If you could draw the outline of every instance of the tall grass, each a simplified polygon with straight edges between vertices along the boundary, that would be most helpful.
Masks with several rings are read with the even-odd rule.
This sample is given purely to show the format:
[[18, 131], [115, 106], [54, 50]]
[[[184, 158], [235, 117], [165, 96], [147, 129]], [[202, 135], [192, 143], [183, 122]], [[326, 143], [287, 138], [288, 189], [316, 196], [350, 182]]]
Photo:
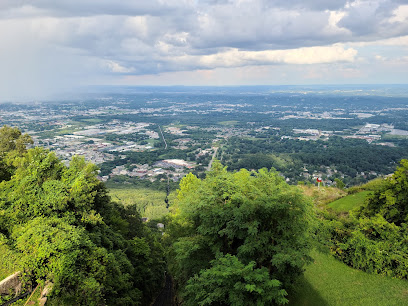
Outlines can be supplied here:
[[304, 185], [298, 186], [303, 190], [304, 194], [312, 198], [314, 203], [317, 207], [321, 208], [325, 207], [328, 203], [332, 202], [340, 198], [345, 196], [347, 193], [343, 190], [333, 187], [325, 187], [321, 186], [319, 189], [317, 186]]

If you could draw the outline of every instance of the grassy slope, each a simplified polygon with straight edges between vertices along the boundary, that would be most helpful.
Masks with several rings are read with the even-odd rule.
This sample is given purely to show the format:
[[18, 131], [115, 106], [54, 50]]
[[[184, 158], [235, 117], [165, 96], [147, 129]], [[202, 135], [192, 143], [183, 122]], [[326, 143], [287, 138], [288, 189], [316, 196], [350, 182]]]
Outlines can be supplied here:
[[[307, 267], [304, 276], [302, 276], [297, 287], [296, 292], [289, 297], [290, 301], [289, 305], [324, 305], [397, 305], [408, 305], [408, 281], [395, 279], [379, 275], [369, 274], [352, 268], [337, 260], [328, 254], [325, 254], [318, 251], [313, 251], [312, 256], [315, 262]], [[348, 211], [362, 204], [370, 191], [365, 191], [355, 194], [346, 196], [334, 201], [335, 198], [344, 195], [340, 190], [326, 188], [319, 190], [312, 186], [307, 187], [303, 186], [305, 193], [312, 197], [316, 205], [321, 207], [326, 204], [339, 212]], [[329, 203], [331, 198], [333, 202]]]
[[307, 267], [304, 276], [301, 278], [297, 287], [297, 293], [291, 296], [289, 305], [354, 305], [408, 305], [408, 281], [396, 279], [379, 275], [369, 274], [349, 267], [343, 263], [338, 261], [328, 254], [325, 254], [315, 251], [311, 254], [316, 261]]
[[[119, 202], [126, 206], [129, 205], [136, 204], [141, 215], [150, 219], [154, 219], [162, 217], [169, 212], [164, 201], [166, 194], [164, 191], [159, 191], [147, 188], [110, 188], [109, 191], [111, 197], [113, 201]], [[175, 193], [171, 193], [169, 197], [170, 206], [173, 201], [175, 197]]]
[[366, 198], [371, 192], [369, 191], [363, 191], [358, 193], [352, 194], [337, 200], [327, 205], [330, 207], [339, 212], [345, 212], [357, 207], [361, 206]]

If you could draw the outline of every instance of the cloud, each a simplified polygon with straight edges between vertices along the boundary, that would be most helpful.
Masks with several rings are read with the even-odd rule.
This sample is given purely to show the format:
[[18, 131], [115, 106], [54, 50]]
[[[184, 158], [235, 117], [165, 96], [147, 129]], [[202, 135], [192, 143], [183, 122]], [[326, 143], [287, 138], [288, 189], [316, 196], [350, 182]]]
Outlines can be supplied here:
[[134, 71], [135, 70], [131, 68], [127, 68], [116, 62], [109, 60], [108, 59], [105, 63], [105, 64], [112, 72], [117, 73], [130, 73]]
[[393, 15], [389, 20], [389, 22], [394, 23], [403, 23], [408, 22], [408, 5], [400, 5], [393, 11]]
[[388, 46], [401, 47], [408, 46], [408, 35], [404, 36], [402, 36], [384, 39], [381, 39], [373, 41], [356, 42], [348, 44], [351, 46], [357, 47], [374, 46], [380, 47], [383, 46]]
[[238, 4], [232, 4], [221, 6], [213, 6], [202, 11], [198, 18], [198, 28], [195, 33], [191, 36], [189, 41], [194, 48], [214, 48], [231, 47], [254, 50], [292, 48], [303, 46], [325, 45], [336, 42], [339, 39], [338, 34], [344, 35], [341, 31], [337, 31], [329, 22], [330, 16], [330, 12], [326, 11], [298, 10], [279, 7], [273, 7], [265, 8], [260, 1], [247, 2], [249, 1]]
[[55, 16], [76, 16], [115, 15], [131, 16], [138, 15], [150, 15], [157, 16], [177, 13], [178, 9], [184, 11], [190, 7], [193, 1], [185, 0], [153, 0], [145, 1], [123, 0], [118, 1], [106, 0], [25, 0], [2, 0], [0, 6], [0, 10], [14, 10], [15, 15], [19, 13], [18, 9], [23, 10], [28, 7], [37, 8], [42, 15]]
[[408, 33], [408, 22], [405, 21], [407, 11], [406, 10], [405, 5], [400, 5], [396, 2], [387, 0], [379, 1], [357, 1], [347, 6], [345, 10], [345, 16], [338, 22], [339, 26], [348, 29], [352, 34], [352, 41], [371, 41], [407, 35]]
[[[266, 66], [294, 71], [291, 65], [316, 65], [321, 71], [324, 65], [363, 65], [357, 57], [365, 57], [364, 48], [390, 47], [379, 51], [373, 50], [367, 57], [366, 62], [378, 55], [390, 61], [396, 56], [403, 58], [407, 44], [408, 30], [408, 6], [406, 0], [292, 0], [154, 0], [146, 1], [124, 0], [0, 0], [0, 7], [0, 83], [0, 90], [14, 92], [24, 84], [27, 93], [97, 82], [116, 82], [119, 77], [127, 78], [131, 75], [147, 75], [199, 70], [203, 71], [224, 69], [218, 76], [224, 75], [225, 71], [254, 66], [258, 68]], [[350, 71], [356, 67], [347, 67], [343, 71]], [[315, 69], [310, 75], [318, 75]]]
[[241, 51], [237, 49], [233, 49], [215, 54], [200, 56], [184, 56], [173, 58], [174, 64], [190, 66], [196, 69], [209, 69], [219, 67], [235, 67], [255, 65], [282, 64], [292, 64], [303, 65], [339, 62], [353, 62], [358, 52], [353, 48], [346, 49], [338, 44], [333, 46], [303, 48], [288, 50], [245, 51]]

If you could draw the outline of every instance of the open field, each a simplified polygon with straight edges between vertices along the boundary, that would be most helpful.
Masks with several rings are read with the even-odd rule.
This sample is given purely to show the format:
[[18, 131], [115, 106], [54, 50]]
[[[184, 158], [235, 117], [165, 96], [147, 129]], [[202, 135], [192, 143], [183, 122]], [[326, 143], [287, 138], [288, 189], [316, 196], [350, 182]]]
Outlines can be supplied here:
[[234, 126], [240, 122], [235, 120], [231, 120], [229, 121], [222, 121], [218, 122], [219, 125], [228, 126]]
[[408, 281], [404, 280], [394, 279], [390, 277], [365, 273], [365, 272], [353, 269], [329, 255], [317, 251], [313, 251], [312, 256], [315, 262], [307, 267], [304, 276], [302, 276], [297, 287], [297, 292], [291, 296], [289, 305], [317, 306], [334, 305], [372, 306], [379, 305], [408, 305]]
[[83, 122], [85, 122], [91, 124], [97, 124], [103, 122], [103, 120], [99, 118], [86, 118], [81, 120]]
[[407, 139], [408, 137], [407, 135], [397, 135], [389, 134], [385, 134], [383, 135], [382, 135], [381, 139], [384, 140], [394, 140], [403, 139]]
[[328, 206], [336, 211], [341, 212], [346, 212], [351, 210], [364, 204], [366, 197], [372, 192], [368, 191], [363, 191], [358, 193], [357, 193], [346, 196], [335, 201], [329, 204], [328, 205]]

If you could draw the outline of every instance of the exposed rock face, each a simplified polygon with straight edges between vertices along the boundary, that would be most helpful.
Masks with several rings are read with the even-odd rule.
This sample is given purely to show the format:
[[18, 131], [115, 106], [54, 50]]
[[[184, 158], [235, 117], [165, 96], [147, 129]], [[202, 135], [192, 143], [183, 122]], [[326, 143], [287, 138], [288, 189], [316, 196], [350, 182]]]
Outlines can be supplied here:
[[53, 286], [53, 283], [47, 281], [43, 290], [39, 299], [38, 298], [39, 304], [39, 305], [43, 305], [45, 304], [47, 300], [47, 296], [49, 295], [52, 290]]
[[19, 295], [21, 291], [22, 283], [20, 279], [20, 277], [22, 273], [19, 271], [9, 276], [5, 279], [0, 282], [0, 294], [3, 295], [9, 295], [9, 294], [14, 292], [15, 296]]

